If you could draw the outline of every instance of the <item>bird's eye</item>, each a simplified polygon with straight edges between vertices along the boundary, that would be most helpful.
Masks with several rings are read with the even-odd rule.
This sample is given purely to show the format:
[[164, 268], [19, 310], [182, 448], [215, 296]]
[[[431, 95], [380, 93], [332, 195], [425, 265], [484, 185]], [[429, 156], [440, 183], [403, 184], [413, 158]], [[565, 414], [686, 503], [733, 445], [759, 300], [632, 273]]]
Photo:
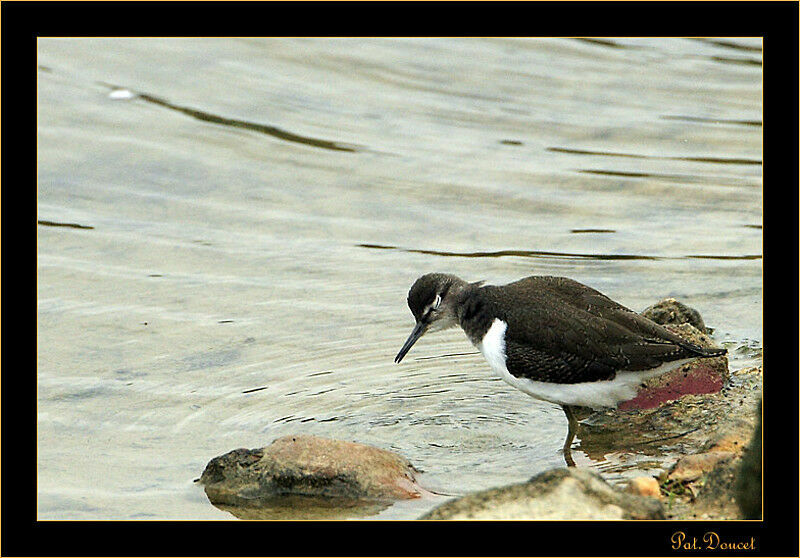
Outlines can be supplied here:
[[433, 305], [433, 309], [438, 309], [441, 302], [441, 296], [437, 295], [434, 301]]

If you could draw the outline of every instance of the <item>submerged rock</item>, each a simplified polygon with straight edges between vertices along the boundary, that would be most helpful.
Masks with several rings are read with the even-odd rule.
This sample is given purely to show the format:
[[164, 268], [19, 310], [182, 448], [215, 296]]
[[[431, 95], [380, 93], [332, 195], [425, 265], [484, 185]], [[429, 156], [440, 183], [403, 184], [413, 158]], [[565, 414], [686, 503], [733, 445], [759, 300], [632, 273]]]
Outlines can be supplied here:
[[257, 506], [261, 503], [272, 504], [276, 498], [287, 495], [338, 498], [353, 500], [392, 500], [417, 498], [424, 492], [416, 483], [415, 475], [417, 471], [408, 460], [395, 453], [367, 445], [306, 435], [280, 437], [267, 447], [256, 449], [237, 449], [210, 460], [199, 480], [212, 504], [232, 506]]
[[644, 519], [661, 519], [665, 518], [662, 504], [657, 499], [629, 494], [615, 489], [607, 483], [596, 473], [583, 469], [570, 468], [550, 470], [536, 476], [525, 483], [482, 491], [443, 504], [420, 518], [437, 520], [486, 519], [518, 520], [525, 519], [559, 520], [572, 519], [595, 520]]

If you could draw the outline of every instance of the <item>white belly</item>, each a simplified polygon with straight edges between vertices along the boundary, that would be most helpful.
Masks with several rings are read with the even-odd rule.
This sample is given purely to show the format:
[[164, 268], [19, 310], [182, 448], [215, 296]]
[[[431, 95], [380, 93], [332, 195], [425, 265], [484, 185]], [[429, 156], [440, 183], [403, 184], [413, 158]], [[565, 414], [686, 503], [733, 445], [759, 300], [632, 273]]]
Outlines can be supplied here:
[[504, 335], [508, 324], [496, 318], [481, 342], [476, 345], [483, 355], [496, 375], [514, 387], [535, 398], [561, 405], [571, 405], [598, 408], [615, 406], [620, 402], [631, 399], [636, 396], [638, 388], [643, 381], [678, 367], [692, 359], [687, 359], [670, 362], [653, 369], [642, 371], [622, 371], [617, 373], [614, 379], [570, 384], [562, 384], [537, 381], [524, 378], [517, 378], [510, 374], [506, 366], [505, 344]]

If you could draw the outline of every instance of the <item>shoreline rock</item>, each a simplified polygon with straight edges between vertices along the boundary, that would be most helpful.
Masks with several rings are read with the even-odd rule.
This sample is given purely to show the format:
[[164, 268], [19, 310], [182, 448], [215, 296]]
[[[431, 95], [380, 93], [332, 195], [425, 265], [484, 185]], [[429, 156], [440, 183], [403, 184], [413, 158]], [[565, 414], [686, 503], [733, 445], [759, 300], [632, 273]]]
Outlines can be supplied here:
[[426, 492], [418, 486], [414, 475], [418, 472], [408, 460], [396, 453], [363, 444], [297, 434], [276, 439], [271, 445], [256, 449], [237, 449], [212, 459], [198, 480], [210, 501], [216, 505], [248, 507], [271, 506], [282, 496], [318, 497], [341, 500], [344, 506], [353, 507], [353, 501], [389, 501], [418, 498]]
[[418, 519], [425, 520], [567, 520], [665, 519], [662, 503], [657, 499], [621, 492], [610, 485], [597, 473], [588, 469], [571, 468], [549, 470], [533, 477], [527, 482], [478, 492], [444, 503]]
[[742, 519], [762, 519], [762, 408], [762, 403], [759, 403], [757, 414], [757, 424], [750, 443], [746, 449], [741, 461], [741, 465], [735, 488], [736, 500], [740, 510]]

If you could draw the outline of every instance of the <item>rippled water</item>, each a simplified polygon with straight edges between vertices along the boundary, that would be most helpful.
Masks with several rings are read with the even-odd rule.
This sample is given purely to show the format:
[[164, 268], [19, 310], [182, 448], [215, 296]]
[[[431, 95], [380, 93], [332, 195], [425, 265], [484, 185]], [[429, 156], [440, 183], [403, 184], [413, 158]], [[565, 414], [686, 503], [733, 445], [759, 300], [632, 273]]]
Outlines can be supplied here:
[[[399, 366], [392, 361], [414, 323], [405, 303], [407, 289], [422, 272], [445, 271], [498, 284], [533, 274], [565, 275], [589, 284], [636, 311], [670, 295], [696, 308], [731, 350], [733, 368], [760, 360], [762, 279], [761, 40], [739, 39], [358, 39], [74, 40], [39, 39], [38, 69], [38, 511], [40, 519], [226, 519], [234, 516], [211, 505], [193, 481], [212, 457], [237, 447], [261, 447], [280, 435], [301, 432], [362, 442], [401, 452], [423, 471], [423, 485], [449, 495], [523, 480], [564, 462], [559, 452], [567, 424], [560, 407], [535, 401], [497, 380], [459, 330], [424, 337]], [[379, 513], [377, 518], [414, 518], [436, 502], [401, 503]], [[581, 466], [608, 467], [606, 463], [573, 451]]]

